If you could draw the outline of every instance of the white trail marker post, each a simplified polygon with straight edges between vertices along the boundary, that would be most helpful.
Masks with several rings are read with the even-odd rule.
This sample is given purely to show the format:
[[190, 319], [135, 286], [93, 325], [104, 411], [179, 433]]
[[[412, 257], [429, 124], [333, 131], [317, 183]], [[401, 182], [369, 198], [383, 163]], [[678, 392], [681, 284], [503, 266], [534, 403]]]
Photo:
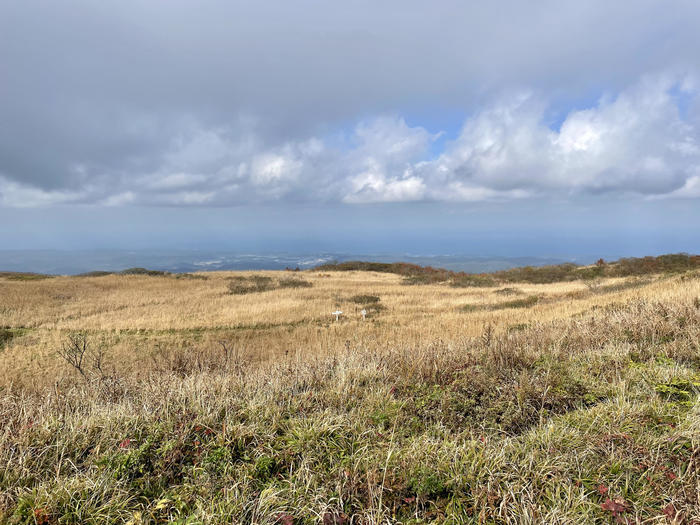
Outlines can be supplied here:
[[363, 321], [366, 319], [366, 315], [367, 313], [366, 309], [362, 309], [360, 313], [361, 313]]

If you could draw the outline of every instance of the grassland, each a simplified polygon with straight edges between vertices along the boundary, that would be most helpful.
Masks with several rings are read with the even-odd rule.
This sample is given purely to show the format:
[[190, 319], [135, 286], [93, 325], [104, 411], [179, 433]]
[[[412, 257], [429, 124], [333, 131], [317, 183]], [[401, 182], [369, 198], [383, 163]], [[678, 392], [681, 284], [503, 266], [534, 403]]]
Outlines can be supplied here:
[[[143, 272], [38, 279], [0, 274], [0, 524], [141, 523], [379, 524], [389, 523], [700, 523], [700, 271], [692, 268], [648, 267], [646, 272], [622, 272], [609, 266], [595, 275], [542, 283], [519, 272], [487, 276], [489, 285], [455, 286], [453, 276], [408, 281], [412, 275], [373, 268], [326, 268], [302, 272], [218, 272], [188, 276]], [[72, 341], [86, 346], [80, 369], [67, 363]], [[336, 323], [330, 313], [338, 308], [345, 312]]]

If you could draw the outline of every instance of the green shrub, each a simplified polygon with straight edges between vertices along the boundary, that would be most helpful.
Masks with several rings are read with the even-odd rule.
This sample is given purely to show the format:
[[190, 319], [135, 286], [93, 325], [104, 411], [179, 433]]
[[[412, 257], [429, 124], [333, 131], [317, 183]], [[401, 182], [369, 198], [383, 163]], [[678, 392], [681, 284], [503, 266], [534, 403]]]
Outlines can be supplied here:
[[516, 288], [510, 287], [505, 287], [494, 291], [495, 294], [508, 296], [511, 295], [520, 295], [524, 292]]
[[145, 268], [137, 267], [126, 269], [120, 272], [121, 275], [135, 275], [158, 276], [162, 276], [169, 275], [169, 272], [157, 270], [150, 270]]
[[391, 273], [403, 276], [405, 277], [404, 284], [430, 284], [448, 281], [455, 272], [443, 269], [437, 269], [429, 266], [423, 267], [418, 265], [406, 263], [386, 263], [355, 261], [349, 261], [341, 263], [331, 263], [322, 265], [315, 268], [316, 270], [329, 271], [371, 271], [383, 273]]
[[497, 285], [496, 281], [491, 277], [487, 275], [481, 275], [461, 273], [458, 273], [453, 275], [449, 286], [456, 287], [492, 287]]
[[468, 312], [473, 312], [477, 311], [484, 310], [484, 306], [482, 305], [466, 304], [461, 307], [461, 311]]
[[597, 291], [601, 293], [612, 293], [640, 287], [650, 283], [652, 281], [648, 279], [636, 279], [630, 281], [600, 286]]
[[571, 262], [565, 264], [536, 267], [530, 266], [505, 270], [492, 274], [497, 278], [506, 282], [526, 282], [536, 284], [543, 284], [555, 282], [576, 280], [582, 277], [576, 271], [579, 267]]
[[254, 275], [250, 276], [236, 276], [229, 278], [228, 291], [230, 294], [239, 295], [262, 292], [283, 288], [307, 288], [312, 286], [311, 282], [303, 279], [290, 277], [275, 280], [271, 277], [259, 275]]
[[408, 480], [408, 485], [411, 492], [416, 494], [421, 497], [432, 499], [450, 494], [450, 480], [445, 474], [435, 469], [435, 466], [419, 465], [411, 474]]
[[28, 272], [0, 272], [0, 277], [8, 280], [17, 281], [30, 281], [41, 280], [50, 278], [55, 277], [47, 274], [43, 274]]
[[675, 379], [667, 383], [658, 383], [655, 388], [656, 392], [668, 400], [682, 402], [692, 402], [700, 391], [700, 380]]
[[298, 278], [289, 277], [280, 279], [279, 278], [278, 285], [279, 288], [307, 288], [312, 287], [312, 283], [310, 281]]
[[349, 298], [350, 301], [354, 303], [364, 305], [378, 303], [381, 297], [372, 295], [356, 295]]
[[229, 293], [239, 295], [273, 290], [275, 287], [272, 277], [258, 275], [254, 275], [249, 277], [243, 276], [239, 276], [231, 277], [228, 287]]
[[527, 308], [533, 306], [539, 302], [539, 296], [527, 296], [529, 297], [493, 304], [467, 304], [462, 306], [461, 310], [465, 312], [496, 310], [512, 308]]
[[540, 297], [536, 296], [529, 296], [522, 299], [518, 299], [501, 303], [496, 307], [500, 309], [511, 308], [525, 308], [533, 306], [538, 303]]
[[627, 258], [608, 263], [600, 260], [595, 265], [582, 266], [572, 263], [566, 263], [558, 265], [520, 267], [491, 273], [473, 274], [405, 263], [386, 263], [354, 261], [321, 265], [315, 270], [336, 271], [369, 271], [398, 274], [404, 277], [404, 284], [411, 285], [448, 283], [455, 287], [484, 287], [495, 286], [500, 283], [521, 282], [540, 284], [581, 280], [590, 280], [606, 277], [623, 277], [648, 274], [686, 272], [700, 268], [700, 255], [692, 255], [680, 253], [655, 257]]
[[208, 276], [199, 274], [185, 273], [177, 273], [179, 274], [174, 274], [174, 277], [177, 279], [200, 280], [208, 280]]
[[4, 347], [10, 340], [14, 338], [16, 334], [15, 331], [8, 329], [0, 328], [0, 348]]
[[607, 275], [616, 276], [625, 276], [655, 273], [676, 273], [691, 270], [700, 267], [700, 255], [691, 255], [684, 253], [668, 254], [655, 257], [648, 256], [641, 258], [624, 258], [611, 265], [608, 265], [608, 270]]

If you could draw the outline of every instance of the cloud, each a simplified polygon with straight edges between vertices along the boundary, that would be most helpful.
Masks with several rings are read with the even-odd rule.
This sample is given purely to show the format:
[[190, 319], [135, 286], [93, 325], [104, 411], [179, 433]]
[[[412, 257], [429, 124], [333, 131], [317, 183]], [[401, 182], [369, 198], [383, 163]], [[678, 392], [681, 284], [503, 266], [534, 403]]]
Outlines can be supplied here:
[[[593, 0], [586, 2], [522, 2], [514, 0], [480, 3], [446, 0], [430, 4], [417, 0], [358, 1], [338, 5], [308, 0], [279, 3], [208, 0], [200, 6], [181, 0], [162, 5], [129, 0], [47, 2], [29, 0], [0, 3], [0, 167], [4, 205], [48, 202], [102, 202], [121, 194], [123, 203], [170, 202], [176, 192], [200, 192], [201, 202], [223, 205], [270, 199], [345, 201], [506, 197], [534, 191], [623, 191], [635, 182], [640, 192], [651, 195], [685, 183], [680, 154], [692, 158], [697, 126], [684, 115], [679, 129], [671, 125], [663, 98], [695, 100], [697, 78], [685, 76], [672, 95], [646, 85], [632, 89], [639, 79], [653, 71], [688, 71], [696, 67], [700, 36], [696, 28], [700, 4], [691, 0], [679, 0], [671, 6], [652, 0], [639, 0], [632, 11], [627, 4]], [[674, 153], [655, 146], [647, 154], [635, 126], [655, 126], [646, 116], [648, 106], [673, 139], [660, 142], [679, 149]], [[445, 121], [454, 121], [454, 115], [466, 118], [462, 139], [443, 152], [438, 164], [430, 150]], [[552, 131], [542, 124], [550, 111], [570, 113], [565, 126]], [[619, 159], [630, 163], [641, 149], [647, 158], [613, 169], [604, 180], [599, 170]], [[181, 175], [196, 185], [155, 188]], [[601, 91], [620, 95], [593, 105], [586, 102]], [[28, 199], [19, 203], [19, 187]]]
[[19, 183], [0, 175], [0, 205], [9, 207], [28, 208], [50, 205], [76, 202], [83, 198], [84, 193], [80, 192], [60, 191], [49, 191]]
[[698, 91], [688, 89], [689, 83], [668, 75], [655, 75], [642, 80], [614, 97], [602, 97], [594, 107], [570, 112], [556, 131], [545, 125], [546, 102], [531, 94], [517, 96], [497, 103], [466, 122], [459, 136], [436, 161], [423, 166], [426, 176], [434, 181], [433, 186], [458, 184], [473, 188], [483, 188], [498, 192], [530, 192], [566, 194], [626, 193], [644, 195], [660, 195], [672, 193], [685, 185], [693, 174], [700, 157], [700, 121], [695, 117], [683, 118], [679, 106], [679, 95], [673, 92], [680, 86], [685, 86], [683, 96], [697, 104]]
[[271, 144], [243, 119], [229, 126], [208, 129], [190, 122], [188, 131], [177, 136], [139, 170], [78, 165], [72, 169], [87, 182], [75, 188], [47, 189], [3, 177], [0, 181], [0, 195], [4, 206], [35, 206], [59, 203], [98, 203], [111, 206], [132, 204], [180, 206], [225, 206], [256, 202], [341, 202], [350, 204], [419, 201], [463, 202], [522, 199], [531, 197], [615, 194], [637, 195], [646, 198], [698, 196], [698, 167], [700, 160], [700, 98], [694, 76], [664, 73], [646, 76], [616, 95], [604, 94], [589, 107], [570, 111], [556, 129], [547, 124], [549, 102], [544, 95], [531, 91], [498, 97], [465, 121], [460, 131], [435, 158], [431, 150], [441, 134], [407, 124], [403, 117], [386, 115], [360, 121], [349, 131]]
[[[658, 196], [658, 198], [665, 198], [669, 199], [676, 198], [686, 198], [695, 199], [700, 198], [700, 174], [689, 177], [682, 186], [671, 193]], [[700, 173], [700, 169], [696, 169], [696, 173]]]
[[343, 201], [349, 203], [397, 202], [414, 201], [421, 200], [426, 193], [426, 187], [424, 181], [417, 177], [407, 174], [400, 178], [394, 177], [388, 177], [368, 171], [351, 178], [350, 183], [351, 191], [343, 197]]

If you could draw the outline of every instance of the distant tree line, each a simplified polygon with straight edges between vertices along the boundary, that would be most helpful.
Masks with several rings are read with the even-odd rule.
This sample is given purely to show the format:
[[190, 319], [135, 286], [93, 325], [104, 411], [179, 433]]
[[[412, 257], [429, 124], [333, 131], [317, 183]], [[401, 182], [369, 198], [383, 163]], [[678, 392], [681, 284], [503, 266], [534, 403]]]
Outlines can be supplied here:
[[458, 287], [481, 287], [496, 286], [507, 282], [547, 283], [586, 280], [605, 277], [621, 277], [663, 273], [678, 273], [700, 268], [700, 255], [680, 253], [638, 258], [623, 258], [613, 262], [605, 262], [602, 258], [592, 265], [579, 265], [572, 263], [542, 266], [528, 266], [487, 273], [467, 273], [406, 263], [388, 263], [356, 261], [329, 263], [318, 266], [314, 270], [325, 271], [370, 271], [403, 275], [405, 284], [423, 284], [446, 283]]

